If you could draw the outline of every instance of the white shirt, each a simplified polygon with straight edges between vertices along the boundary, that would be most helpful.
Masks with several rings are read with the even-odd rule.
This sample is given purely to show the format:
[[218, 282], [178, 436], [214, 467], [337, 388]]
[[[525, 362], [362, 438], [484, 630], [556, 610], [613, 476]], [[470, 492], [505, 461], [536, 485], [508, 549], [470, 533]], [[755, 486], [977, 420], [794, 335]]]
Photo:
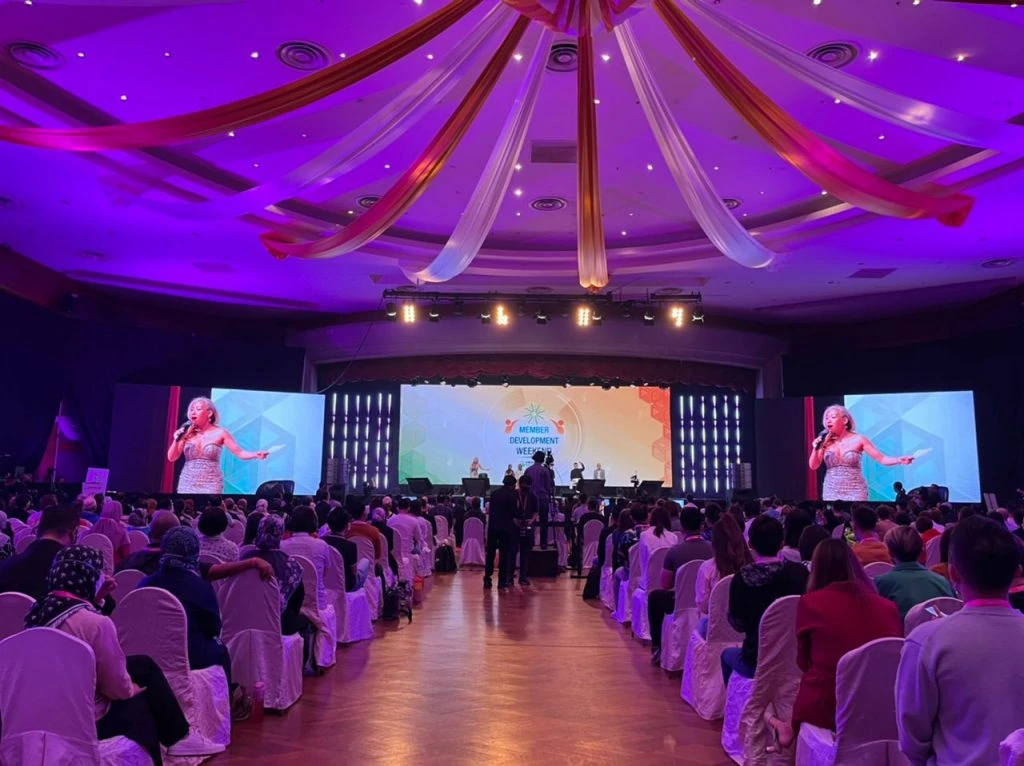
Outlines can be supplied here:
[[387, 520], [388, 526], [400, 532], [403, 545], [400, 555], [404, 558], [409, 558], [415, 546], [422, 549], [424, 540], [422, 527], [419, 523], [418, 519], [407, 513], [399, 513]]
[[[423, 536], [424, 543], [426, 543], [433, 538], [433, 528], [428, 519], [421, 517], [414, 517], [419, 522]], [[425, 545], [424, 547], [430, 547]]]
[[678, 538], [676, 534], [668, 530], [664, 530], [661, 537], [655, 536], [655, 527], [650, 527], [641, 534], [638, 541], [639, 546], [640, 582], [645, 582], [647, 577], [649, 560], [654, 552], [662, 548], [670, 548], [678, 542]]
[[698, 569], [695, 591], [695, 598], [699, 616], [705, 616], [709, 614], [709, 606], [711, 591], [720, 578], [716, 563], [713, 557], [704, 561]]
[[322, 540], [307, 533], [293, 533], [289, 539], [282, 540], [280, 547], [286, 553], [291, 556], [300, 556], [311, 561], [317, 574], [318, 583], [317, 596], [319, 608], [324, 609], [328, 606], [329, 602], [325, 586], [328, 569], [331, 565], [330, 546]]

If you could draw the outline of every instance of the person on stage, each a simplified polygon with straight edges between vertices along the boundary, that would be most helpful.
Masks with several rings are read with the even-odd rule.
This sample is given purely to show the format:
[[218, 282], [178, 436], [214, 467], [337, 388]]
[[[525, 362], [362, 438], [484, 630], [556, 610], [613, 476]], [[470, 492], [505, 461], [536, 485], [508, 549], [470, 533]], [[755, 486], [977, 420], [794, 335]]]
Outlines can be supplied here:
[[505, 472], [505, 477], [511, 477], [518, 478], [512, 464], [508, 464], [507, 468]]
[[594, 480], [605, 480], [606, 476], [605, 469], [603, 468], [601, 463], [597, 463], [594, 472]]
[[242, 450], [228, 430], [217, 425], [219, 415], [212, 401], [206, 397], [198, 397], [191, 401], [188, 408], [189, 425], [182, 427], [175, 432], [167, 453], [167, 461], [174, 462], [184, 454], [186, 461], [179, 477], [177, 492], [183, 494], [222, 494], [224, 479], [220, 461], [221, 449], [225, 447], [240, 460], [266, 459], [270, 452]]
[[585, 465], [575, 461], [571, 470], [570, 471], [570, 484], [574, 489], [584, 477]]
[[469, 469], [470, 478], [478, 478], [481, 471], [487, 469], [483, 469], [478, 457], [474, 457]]
[[846, 407], [836, 404], [825, 409], [823, 420], [824, 430], [813, 443], [808, 463], [811, 470], [816, 470], [824, 463], [827, 468], [821, 497], [826, 501], [842, 501], [864, 502], [868, 501], [868, 488], [862, 466], [862, 453], [866, 453], [883, 466], [908, 465], [915, 459], [910, 456], [892, 457], [883, 455], [867, 437], [856, 432], [853, 416]]

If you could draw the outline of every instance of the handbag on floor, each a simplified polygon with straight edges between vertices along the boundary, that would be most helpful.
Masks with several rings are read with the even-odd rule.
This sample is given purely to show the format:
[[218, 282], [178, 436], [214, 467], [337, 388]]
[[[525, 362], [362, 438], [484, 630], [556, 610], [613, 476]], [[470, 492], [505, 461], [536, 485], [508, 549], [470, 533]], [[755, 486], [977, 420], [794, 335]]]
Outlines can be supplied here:
[[411, 624], [413, 613], [413, 592], [410, 584], [404, 580], [399, 582], [394, 586], [385, 590], [383, 597], [382, 619], [386, 621], [398, 621], [404, 613], [407, 617]]
[[435, 572], [440, 573], [450, 573], [458, 570], [455, 554], [451, 546], [447, 544], [441, 544], [437, 549], [435, 556]]

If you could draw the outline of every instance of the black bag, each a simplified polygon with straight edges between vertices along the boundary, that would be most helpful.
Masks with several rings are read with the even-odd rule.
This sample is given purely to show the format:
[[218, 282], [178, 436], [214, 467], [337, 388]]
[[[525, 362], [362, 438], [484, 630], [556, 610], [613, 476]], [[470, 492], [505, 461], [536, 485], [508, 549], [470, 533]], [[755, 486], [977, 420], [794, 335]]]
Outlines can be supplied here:
[[588, 573], [582, 595], [583, 600], [593, 600], [600, 597], [600, 593], [601, 567], [595, 565], [590, 568]]
[[456, 572], [458, 568], [454, 552], [451, 546], [447, 544], [441, 544], [437, 549], [435, 556], [435, 572], [440, 573], [449, 573]]
[[384, 591], [383, 598], [382, 619], [388, 621], [399, 620], [404, 613], [411, 624], [413, 613], [413, 594], [411, 585], [405, 581], [399, 581], [396, 585]]

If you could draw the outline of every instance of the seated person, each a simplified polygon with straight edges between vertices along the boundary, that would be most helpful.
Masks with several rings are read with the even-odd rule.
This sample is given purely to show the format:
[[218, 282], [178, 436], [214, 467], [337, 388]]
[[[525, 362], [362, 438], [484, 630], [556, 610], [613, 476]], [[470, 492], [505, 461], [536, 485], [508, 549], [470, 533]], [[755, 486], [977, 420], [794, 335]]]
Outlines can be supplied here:
[[382, 554], [382, 533], [372, 524], [364, 520], [366, 513], [365, 506], [360, 499], [350, 495], [345, 500], [345, 509], [349, 515], [351, 520], [344, 535], [347, 540], [356, 537], [364, 537], [370, 540], [374, 548], [374, 561], [380, 561]]
[[254, 546], [243, 547], [240, 552], [240, 560], [247, 560], [257, 558], [269, 564], [278, 583], [281, 597], [282, 629], [283, 635], [294, 635], [310, 625], [309, 621], [300, 614], [305, 595], [303, 583], [302, 569], [298, 562], [281, 549], [281, 543], [284, 530], [284, 520], [273, 513], [261, 517]]
[[711, 546], [712, 556], [703, 561], [698, 571], [695, 587], [695, 597], [699, 618], [697, 629], [701, 636], [706, 640], [711, 593], [714, 587], [722, 578], [738, 573], [743, 567], [752, 563], [753, 559], [741, 529], [734, 517], [728, 514], [720, 514], [719, 519], [712, 528]]
[[26, 617], [26, 628], [45, 627], [60, 630], [88, 644], [95, 655], [96, 675], [95, 714], [98, 739], [124, 736], [136, 742], [146, 750], [157, 765], [161, 763], [161, 744], [174, 756], [214, 755], [225, 748], [208, 742], [197, 733], [192, 732], [179, 704], [162, 671], [151, 658], [144, 656], [125, 657], [120, 645], [116, 629], [111, 619], [101, 614], [96, 604], [114, 589], [114, 580], [103, 577], [103, 555], [92, 547], [70, 544], [57, 554], [47, 578], [47, 595], [35, 603]]
[[936, 597], [957, 597], [950, 583], [940, 575], [929, 571], [919, 563], [922, 546], [921, 537], [913, 527], [900, 526], [887, 532], [885, 543], [890, 551], [894, 565], [891, 571], [876, 578], [876, 582], [879, 594], [895, 603], [899, 612], [900, 620], [905, 619], [907, 612], [915, 605]]
[[292, 536], [280, 542], [280, 549], [290, 556], [302, 556], [311, 562], [316, 572], [318, 581], [317, 602], [320, 609], [326, 609], [330, 601], [328, 597], [325, 584], [328, 576], [328, 569], [332, 566], [328, 545], [322, 540], [315, 536], [317, 519], [314, 511], [307, 507], [298, 507], [293, 510], [287, 526]]
[[922, 624], [910, 633], [904, 644], [896, 682], [896, 710], [900, 749], [912, 765], [951, 764], [958, 766], [987, 766], [1000, 763], [999, 742], [1024, 725], [1024, 713], [1018, 703], [1024, 683], [1024, 616], [1011, 608], [1006, 597], [1021, 555], [1010, 532], [1003, 526], [978, 515], [960, 521], [953, 530], [950, 548], [950, 576], [965, 600], [964, 608], [954, 614]]
[[79, 506], [68, 504], [48, 507], [42, 514], [37, 531], [37, 538], [22, 553], [14, 555], [0, 564], [0, 592], [21, 592], [39, 601], [48, 594], [47, 578], [55, 558], [63, 548], [75, 543], [79, 530]]
[[733, 672], [752, 679], [756, 669], [760, 621], [768, 607], [779, 598], [790, 595], [802, 595], [805, 591], [809, 573], [804, 565], [782, 560], [779, 555], [784, 536], [782, 524], [771, 516], [761, 515], [753, 519], [749, 528], [749, 540], [753, 555], [753, 563], [742, 568], [733, 578], [730, 584], [728, 619], [733, 628], [744, 635], [742, 647], [724, 649], [721, 658], [725, 686]]
[[796, 563], [802, 563], [799, 545], [801, 535], [805, 529], [813, 524], [813, 520], [807, 512], [801, 509], [794, 509], [784, 517], [783, 523], [784, 529], [784, 545], [780, 552], [781, 558]]
[[944, 577], [949, 581], [949, 548], [952, 531], [955, 526], [951, 525], [944, 530], [941, 535], [939, 544], [940, 548], [940, 563], [929, 568], [929, 570]]
[[801, 534], [798, 547], [802, 563], [809, 566], [813, 558], [813, 554], [819, 544], [823, 541], [830, 538], [828, 531], [822, 526], [816, 524], [812, 524], [804, 529]]
[[864, 505], [855, 505], [852, 510], [852, 526], [857, 543], [852, 548], [863, 566], [873, 562], [890, 563], [890, 558], [889, 550], [876, 531], [878, 520], [877, 514], [871, 507]]
[[344, 562], [346, 591], [352, 592], [361, 588], [369, 572], [370, 563], [367, 559], [359, 560], [357, 545], [344, 537], [350, 522], [350, 515], [341, 507], [331, 510], [327, 516], [327, 522], [330, 532], [322, 538], [325, 543], [334, 548], [341, 554]]
[[797, 611], [797, 663], [803, 673], [790, 722], [773, 717], [768, 722], [776, 732], [778, 745], [782, 748], [789, 748], [803, 721], [832, 731], [836, 726], [836, 675], [839, 661], [848, 652], [876, 639], [903, 636], [903, 626], [894, 604], [876, 593], [874, 585], [845, 540], [828, 539], [817, 546], [813, 557], [807, 593], [801, 597]]
[[155, 573], [159, 567], [159, 563], [161, 555], [161, 541], [163, 536], [172, 529], [180, 526], [180, 522], [173, 512], [165, 510], [156, 512], [150, 526], [149, 541], [147, 546], [131, 554], [115, 567], [115, 572], [124, 571], [130, 569], [140, 571], [148, 575]]
[[238, 548], [236, 544], [224, 537], [224, 532], [228, 529], [229, 520], [225, 510], [217, 505], [206, 509], [200, 516], [198, 522], [198, 528], [200, 535], [200, 549], [202, 554], [210, 555], [224, 562], [236, 561], [238, 557]]
[[131, 554], [131, 545], [126, 525], [122, 522], [123, 510], [122, 504], [118, 501], [107, 499], [103, 503], [101, 516], [89, 532], [104, 535], [110, 540], [113, 550], [113, 562], [115, 566]]

